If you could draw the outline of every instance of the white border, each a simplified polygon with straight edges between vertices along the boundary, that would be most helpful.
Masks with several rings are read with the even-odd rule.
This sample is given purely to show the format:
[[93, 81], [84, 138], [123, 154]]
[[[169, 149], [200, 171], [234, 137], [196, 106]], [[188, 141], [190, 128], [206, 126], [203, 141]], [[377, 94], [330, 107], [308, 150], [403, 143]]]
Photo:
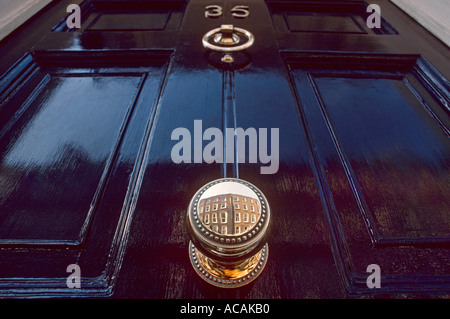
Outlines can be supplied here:
[[11, 33], [19, 27], [43, 8], [54, 0], [0, 0], [0, 41], [7, 37]]
[[390, 0], [409, 15], [415, 20], [443, 42], [450, 47], [450, 21], [449, 17], [450, 13], [450, 0]]

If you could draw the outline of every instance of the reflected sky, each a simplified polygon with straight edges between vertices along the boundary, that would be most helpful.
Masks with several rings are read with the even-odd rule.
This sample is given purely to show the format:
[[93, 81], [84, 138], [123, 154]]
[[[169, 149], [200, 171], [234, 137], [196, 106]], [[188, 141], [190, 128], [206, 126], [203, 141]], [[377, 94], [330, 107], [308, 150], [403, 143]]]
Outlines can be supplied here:
[[257, 197], [256, 195], [251, 189], [244, 185], [236, 182], [222, 182], [211, 187], [207, 190], [205, 191], [201, 197], [201, 199], [207, 198], [218, 195], [229, 194], [239, 194], [239, 195], [251, 197], [256, 199]]
[[58, 77], [52, 78], [38, 98], [30, 105], [29, 112], [35, 112], [30, 120], [26, 121], [28, 114], [23, 115], [24, 120], [18, 122], [13, 129], [13, 142], [9, 144], [3, 163], [7, 165], [47, 165], [58, 160], [59, 156], [68, 145], [76, 149], [82, 149], [92, 161], [102, 161], [110, 154], [112, 145], [116, 140], [127, 111], [130, 106], [140, 81], [140, 77], [101, 77], [84, 76], [80, 77]]
[[437, 167], [441, 165], [440, 160], [446, 160], [450, 154], [450, 144], [447, 136], [412, 93], [401, 80], [386, 79], [342, 78], [321, 77], [315, 79], [326, 110], [329, 114], [333, 126], [347, 154], [353, 158], [366, 159], [393, 158], [397, 161], [401, 159], [414, 162], [418, 159], [429, 162], [436, 163]]

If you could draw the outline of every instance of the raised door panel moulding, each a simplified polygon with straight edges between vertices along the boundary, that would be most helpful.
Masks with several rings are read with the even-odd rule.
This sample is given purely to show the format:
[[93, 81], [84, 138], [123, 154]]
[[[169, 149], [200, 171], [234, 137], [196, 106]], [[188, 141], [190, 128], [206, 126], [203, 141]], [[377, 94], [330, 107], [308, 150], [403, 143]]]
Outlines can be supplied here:
[[17, 0], [13, 1], [9, 0], [0, 0], [0, 10], [1, 14], [0, 19], [0, 41], [6, 37], [12, 32], [33, 16], [53, 0]]
[[448, 12], [450, 8], [450, 3], [446, 0], [430, 0], [426, 1], [420, 0], [390, 0], [409, 15], [443, 42], [450, 47], [450, 22], [448, 18]]

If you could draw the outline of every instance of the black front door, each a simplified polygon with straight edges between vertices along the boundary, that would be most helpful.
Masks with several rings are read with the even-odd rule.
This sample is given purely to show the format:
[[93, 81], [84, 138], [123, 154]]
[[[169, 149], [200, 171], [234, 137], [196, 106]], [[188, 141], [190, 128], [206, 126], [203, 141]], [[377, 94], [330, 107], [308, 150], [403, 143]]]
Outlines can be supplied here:
[[[11, 297], [229, 298], [343, 298], [355, 296], [447, 296], [450, 292], [450, 211], [449, 70], [450, 51], [387, 0], [372, 1], [381, 7], [381, 17], [374, 15], [365, 1], [198, 1], [127, 1], [87, 0], [82, 1], [57, 1], [1, 43], [0, 124], [0, 297]], [[210, 181], [225, 177], [241, 178], [255, 185], [266, 195], [272, 211], [268, 264], [258, 279], [243, 287], [225, 290], [206, 284], [190, 265], [185, 221], [188, 204], [197, 190]], [[202, 47], [202, 36], [221, 25], [233, 25], [253, 33], [255, 42], [249, 49], [228, 56]], [[210, 142], [204, 134], [208, 128], [254, 130], [258, 135], [256, 152], [249, 137], [246, 148], [234, 147], [235, 154], [225, 153], [208, 160], [204, 152]], [[66, 23], [74, 17], [65, 11], [72, 2], [80, 4], [81, 24], [79, 28]], [[175, 153], [178, 131], [189, 132], [189, 147]], [[373, 280], [374, 269], [380, 270], [381, 278]]]

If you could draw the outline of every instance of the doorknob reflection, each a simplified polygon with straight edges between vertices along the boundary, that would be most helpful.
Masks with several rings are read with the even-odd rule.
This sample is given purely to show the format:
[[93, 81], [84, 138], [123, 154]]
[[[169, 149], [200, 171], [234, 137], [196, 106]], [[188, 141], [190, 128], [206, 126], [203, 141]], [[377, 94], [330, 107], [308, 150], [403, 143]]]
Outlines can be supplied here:
[[187, 229], [191, 239], [190, 248], [190, 260], [195, 270], [204, 280], [216, 286], [227, 288], [232, 288], [242, 286], [256, 279], [264, 268], [268, 255], [268, 247], [266, 240], [270, 223], [270, 209], [266, 199], [262, 192], [253, 185], [243, 180], [231, 178], [223, 178], [209, 183], [200, 189], [191, 200], [187, 213]]

